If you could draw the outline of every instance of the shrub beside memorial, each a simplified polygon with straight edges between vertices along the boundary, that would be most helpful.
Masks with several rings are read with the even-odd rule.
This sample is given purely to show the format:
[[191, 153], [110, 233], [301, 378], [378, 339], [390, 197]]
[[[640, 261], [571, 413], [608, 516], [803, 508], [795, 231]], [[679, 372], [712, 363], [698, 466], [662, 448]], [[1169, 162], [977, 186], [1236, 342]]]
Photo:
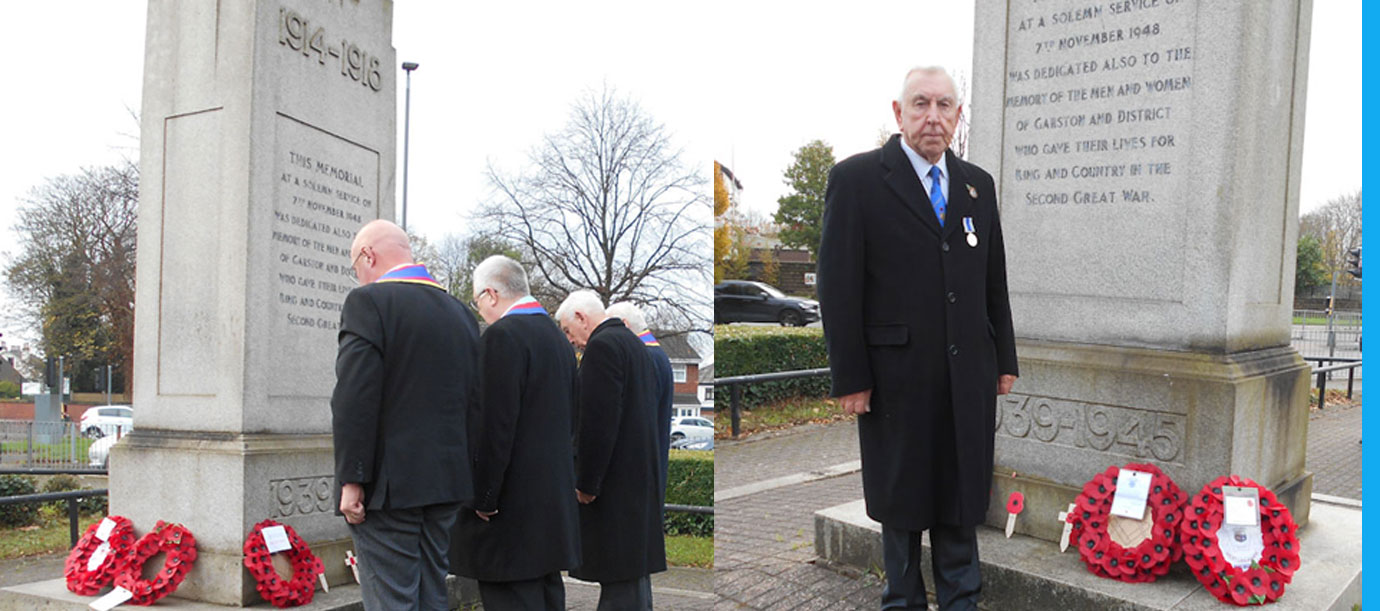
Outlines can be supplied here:
[[[822, 329], [809, 327], [800, 328], [754, 327], [722, 325], [715, 327], [715, 378], [784, 371], [825, 368], [829, 367], [827, 352]], [[830, 385], [828, 376], [815, 377], [743, 386], [741, 408], [750, 409], [798, 397], [821, 398], [828, 396]], [[730, 414], [731, 392], [727, 386], [715, 392], [715, 407], [717, 414]]]
[[[38, 518], [38, 505], [33, 503], [14, 504], [0, 505], [0, 527], [9, 528], [31, 525]], [[0, 476], [0, 497], [5, 497], [38, 493], [35, 478], [24, 475], [5, 474]]]
[[[671, 450], [668, 468], [666, 500], [667, 504], [702, 506], [712, 506], [714, 487], [714, 453], [710, 451]], [[664, 532], [669, 535], [690, 535], [706, 537], [713, 537], [713, 515], [668, 511], [665, 519]]]

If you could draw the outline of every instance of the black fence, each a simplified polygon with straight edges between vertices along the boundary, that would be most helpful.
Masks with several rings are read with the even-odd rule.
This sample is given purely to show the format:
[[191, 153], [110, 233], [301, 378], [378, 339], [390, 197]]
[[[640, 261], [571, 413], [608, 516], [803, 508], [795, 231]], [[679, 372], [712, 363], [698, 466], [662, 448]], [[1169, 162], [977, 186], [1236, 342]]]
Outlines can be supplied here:
[[742, 387], [753, 384], [828, 375], [830, 371], [829, 367], [816, 369], [777, 372], [724, 377], [715, 379], [715, 393], [718, 394], [718, 388], [724, 386], [730, 387], [730, 411], [732, 436], [735, 440], [740, 436], [741, 417]]
[[78, 490], [0, 497], [0, 505], [53, 502], [66, 500], [67, 504], [71, 547], [76, 545], [78, 539], [79, 501], [83, 498], [108, 495], [108, 489], [95, 489], [93, 490]]
[[[1329, 357], [1303, 356], [1305, 361], [1315, 361], [1319, 364], [1311, 372], [1316, 375], [1316, 386], [1319, 392], [1319, 408], [1325, 406], [1327, 381], [1332, 372], [1346, 370], [1348, 375], [1346, 396], [1348, 400], [1352, 398], [1355, 379], [1357, 370], [1362, 366], [1361, 358]], [[1335, 364], [1324, 366], [1323, 362], [1331, 362]]]

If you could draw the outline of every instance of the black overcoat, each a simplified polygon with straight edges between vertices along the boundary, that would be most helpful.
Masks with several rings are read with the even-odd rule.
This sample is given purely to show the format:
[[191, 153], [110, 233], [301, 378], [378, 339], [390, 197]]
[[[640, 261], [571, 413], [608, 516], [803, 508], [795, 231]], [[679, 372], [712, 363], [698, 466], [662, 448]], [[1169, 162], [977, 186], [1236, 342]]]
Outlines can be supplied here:
[[[872, 388], [871, 412], [858, 417], [866, 511], [872, 519], [897, 528], [922, 531], [937, 522], [977, 525], [986, 517], [992, 479], [996, 390], [1000, 374], [1018, 374], [1006, 279], [1004, 250], [992, 176], [946, 151], [950, 182], [946, 220], [942, 230], [921, 182], [895, 135], [882, 148], [850, 157], [833, 167], [828, 180], [818, 272], [818, 289], [832, 375], [832, 394], [836, 397]], [[971, 217], [978, 244], [969, 246], [963, 218]]]
[[664, 505], [669, 459], [670, 433], [674, 396], [674, 376], [669, 357], [659, 345], [648, 344], [648, 354], [652, 359], [657, 378], [657, 428], [659, 446], [658, 451], [661, 482], [660, 497]]
[[[489, 326], [482, 335], [482, 394], [470, 415], [471, 447], [475, 480], [475, 496], [472, 506], [461, 511], [451, 546], [451, 573], [496, 582], [527, 580], [576, 566], [581, 558], [573, 457], [569, 451], [575, 400], [576, 361], [565, 336], [545, 313], [539, 314], [508, 314]], [[486, 522], [478, 518], [473, 510], [499, 511]]]
[[615, 317], [604, 321], [590, 335], [579, 368], [579, 427], [577, 441], [576, 485], [580, 491], [597, 496], [593, 503], [580, 505], [582, 551], [582, 564], [569, 574], [588, 581], [623, 581], [665, 570], [661, 491], [656, 397], [657, 383], [653, 362], [641, 340]]
[[405, 282], [376, 282], [353, 289], [346, 297], [342, 310], [336, 364], [337, 379], [331, 400], [335, 463], [337, 514], [340, 484], [363, 483], [366, 509], [402, 509], [442, 503], [467, 502], [473, 494], [466, 430], [467, 410], [478, 394], [478, 326], [467, 308], [440, 288]]

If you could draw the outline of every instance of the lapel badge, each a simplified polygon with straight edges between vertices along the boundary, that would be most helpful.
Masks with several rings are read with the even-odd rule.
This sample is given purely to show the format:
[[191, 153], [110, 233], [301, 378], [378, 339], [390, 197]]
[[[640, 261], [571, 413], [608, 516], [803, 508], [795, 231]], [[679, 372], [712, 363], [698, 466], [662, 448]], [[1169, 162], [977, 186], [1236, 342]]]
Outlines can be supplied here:
[[976, 199], [978, 196], [977, 190], [971, 185], [966, 185], [971, 198]]

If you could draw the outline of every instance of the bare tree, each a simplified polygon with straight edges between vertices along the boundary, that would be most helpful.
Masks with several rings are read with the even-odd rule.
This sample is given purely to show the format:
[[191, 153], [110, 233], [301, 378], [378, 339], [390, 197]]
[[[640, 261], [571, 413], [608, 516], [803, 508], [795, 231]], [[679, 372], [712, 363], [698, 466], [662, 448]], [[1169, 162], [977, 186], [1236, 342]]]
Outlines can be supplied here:
[[82, 170], [79, 174], [58, 176], [33, 189], [18, 211], [19, 251], [4, 272], [10, 288], [26, 309], [22, 314], [37, 324], [43, 334], [43, 352], [48, 355], [64, 355], [76, 360], [73, 379], [85, 383], [90, 376], [85, 370], [113, 362], [124, 379], [130, 379], [132, 363], [138, 169], [133, 162], [122, 165]]
[[1338, 283], [1349, 284], [1356, 281], [1346, 272], [1347, 251], [1362, 246], [1362, 191], [1358, 190], [1353, 193], [1339, 196], [1300, 218], [1300, 236], [1314, 236], [1321, 248], [1323, 266], [1328, 274], [1338, 272]]
[[513, 242], [531, 259], [529, 273], [562, 295], [584, 287], [596, 291], [607, 303], [628, 300], [649, 308], [648, 317], [673, 325], [673, 330], [710, 332], [708, 286], [712, 274], [710, 230], [712, 207], [700, 173], [686, 166], [667, 129], [647, 115], [635, 102], [606, 87], [601, 92], [588, 94], [573, 105], [568, 123], [561, 131], [547, 135], [528, 155], [528, 168], [517, 174], [505, 174], [491, 164], [486, 174], [497, 195], [482, 214], [495, 234]]

